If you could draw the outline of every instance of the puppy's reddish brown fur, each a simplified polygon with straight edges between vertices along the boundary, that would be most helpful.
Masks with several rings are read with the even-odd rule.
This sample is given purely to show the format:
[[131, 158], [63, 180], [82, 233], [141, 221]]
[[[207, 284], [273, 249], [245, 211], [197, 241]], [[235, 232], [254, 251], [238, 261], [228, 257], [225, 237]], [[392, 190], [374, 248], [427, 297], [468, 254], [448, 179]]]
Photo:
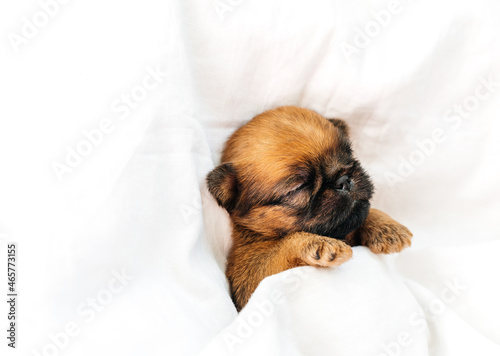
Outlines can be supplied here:
[[342, 120], [334, 119], [328, 120], [312, 111], [295, 107], [280, 107], [257, 116], [234, 133], [226, 143], [220, 165], [208, 174], [207, 179], [209, 190], [221, 206], [229, 212], [233, 225], [233, 245], [229, 253], [226, 271], [233, 300], [238, 310], [244, 306], [263, 278], [294, 267], [307, 265], [319, 267], [337, 266], [352, 258], [351, 246], [362, 245], [369, 247], [374, 253], [388, 253], [397, 252], [410, 245], [411, 233], [408, 229], [380, 211], [368, 208], [373, 188], [368, 176], [359, 163], [353, 156], [348, 137], [348, 127]]

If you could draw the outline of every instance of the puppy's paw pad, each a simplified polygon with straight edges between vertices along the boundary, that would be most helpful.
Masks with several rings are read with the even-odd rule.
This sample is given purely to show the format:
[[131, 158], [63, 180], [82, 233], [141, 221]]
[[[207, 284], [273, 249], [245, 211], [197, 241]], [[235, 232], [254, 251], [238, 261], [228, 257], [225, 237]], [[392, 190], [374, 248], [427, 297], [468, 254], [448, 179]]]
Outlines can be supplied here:
[[324, 267], [337, 266], [349, 260], [352, 256], [352, 250], [350, 246], [341, 241], [330, 238], [320, 236], [316, 236], [309, 244], [307, 244], [303, 252], [303, 260], [309, 265], [320, 267]]
[[404, 226], [393, 220], [393, 221], [382, 224], [372, 229], [370, 238], [366, 240], [365, 246], [367, 246], [373, 253], [382, 253], [387, 254], [399, 252], [405, 248], [411, 246], [412, 233]]

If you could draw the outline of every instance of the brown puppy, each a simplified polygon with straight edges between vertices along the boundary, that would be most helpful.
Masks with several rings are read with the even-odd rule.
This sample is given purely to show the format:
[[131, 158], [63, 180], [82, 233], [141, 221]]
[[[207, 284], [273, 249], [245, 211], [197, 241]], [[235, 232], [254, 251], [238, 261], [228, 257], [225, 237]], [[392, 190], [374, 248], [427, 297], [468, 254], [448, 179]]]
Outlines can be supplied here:
[[360, 245], [366, 246], [376, 253], [388, 253], [397, 252], [410, 245], [411, 233], [408, 229], [380, 211], [370, 208], [373, 186], [367, 174], [352, 154], [347, 125], [343, 121], [336, 119], [328, 120], [312, 111], [295, 107], [282, 107], [260, 114], [235, 132], [226, 143], [220, 165], [207, 175], [208, 189], [219, 204], [229, 212], [233, 225], [233, 245], [229, 253], [226, 271], [233, 301], [239, 311], [246, 303], [260, 282], [266, 277], [294, 267], [307, 265], [319, 267], [337, 266], [350, 259], [352, 255], [351, 246]]

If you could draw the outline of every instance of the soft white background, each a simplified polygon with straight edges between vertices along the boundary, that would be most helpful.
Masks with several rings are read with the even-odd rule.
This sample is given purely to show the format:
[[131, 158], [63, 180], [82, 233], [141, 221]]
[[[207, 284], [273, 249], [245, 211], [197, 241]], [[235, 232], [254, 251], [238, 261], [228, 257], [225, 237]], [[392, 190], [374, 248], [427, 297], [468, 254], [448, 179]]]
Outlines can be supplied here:
[[[18, 350], [9, 350], [2, 331], [0, 354], [45, 355], [339, 355], [500, 355], [500, 258], [500, 194], [499, 85], [455, 126], [448, 113], [473, 95], [482, 80], [500, 83], [500, 6], [496, 0], [453, 1], [401, 0], [398, 9], [366, 46], [350, 57], [341, 51], [381, 12], [390, 8], [390, 1], [253, 1], [73, 0], [59, 6], [34, 36], [16, 48], [8, 38], [21, 33], [25, 18], [31, 20], [42, 9], [39, 2], [26, 0], [0, 4], [1, 43], [0, 48], [0, 264], [6, 266], [6, 241], [18, 242]], [[375, 256], [363, 247], [355, 248], [354, 259], [336, 270], [298, 269], [266, 279], [239, 318], [231, 303], [223, 272], [230, 231], [228, 217], [207, 194], [203, 181], [206, 173], [218, 163], [222, 143], [233, 130], [260, 112], [283, 104], [307, 107], [327, 116], [344, 118], [352, 127], [354, 148], [378, 187], [373, 204], [407, 225], [414, 232], [413, 247], [397, 256]], [[73, 149], [86, 138], [81, 130], [95, 130], [105, 117], [113, 122], [113, 132], [103, 135], [102, 142], [59, 180], [53, 169], [54, 162], [65, 164], [68, 146]], [[164, 72], [162, 83], [124, 117], [113, 110], [113, 103], [137, 88], [154, 68]], [[445, 132], [446, 140], [433, 146], [418, 165], [396, 184], [390, 184], [386, 175], [395, 173], [438, 128]], [[124, 269], [133, 279], [89, 320], [87, 299], [109, 295], [108, 286]], [[284, 295], [268, 314], [257, 307], [273, 300], [276, 291]], [[6, 303], [0, 303], [0, 330], [7, 328]], [[78, 335], [70, 338], [61, 334], [69, 323], [78, 327]], [[6, 295], [6, 269], [2, 267], [0, 281], [2, 295]], [[450, 295], [449, 284], [456, 282], [464, 288]], [[443, 292], [454, 300], [443, 303]], [[54, 349], [54, 337], [62, 346]], [[397, 347], [398, 337], [407, 341]]]

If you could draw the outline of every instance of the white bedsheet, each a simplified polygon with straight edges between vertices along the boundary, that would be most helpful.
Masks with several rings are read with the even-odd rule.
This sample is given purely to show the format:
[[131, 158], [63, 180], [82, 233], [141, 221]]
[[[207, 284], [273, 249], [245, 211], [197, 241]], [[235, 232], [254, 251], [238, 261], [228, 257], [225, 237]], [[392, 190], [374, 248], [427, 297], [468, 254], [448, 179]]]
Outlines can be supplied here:
[[[2, 45], [0, 127], [0, 261], [5, 261], [7, 241], [18, 243], [18, 326], [15, 352], [2, 336], [1, 354], [14, 355], [387, 355], [500, 355], [500, 228], [499, 144], [500, 82], [500, 8], [496, 0], [454, 1], [249, 1], [223, 0], [197, 1], [124, 0], [72, 2], [41, 1], [1, 4], [0, 16], [4, 37]], [[225, 255], [231, 243], [229, 218], [207, 193], [203, 178], [218, 162], [222, 144], [231, 132], [260, 112], [282, 105], [297, 105], [315, 110], [325, 116], [344, 118], [351, 126], [355, 151], [371, 175], [377, 189], [373, 204], [407, 225], [414, 232], [413, 247], [395, 256], [375, 256], [364, 247], [355, 247], [353, 259], [337, 269], [322, 270], [303, 267], [264, 279], [245, 309], [238, 316], [229, 297], [224, 272]], [[7, 304], [2, 302], [0, 314], [2, 329], [7, 327]], [[3, 271], [1, 279], [2, 291], [8, 282]]]

